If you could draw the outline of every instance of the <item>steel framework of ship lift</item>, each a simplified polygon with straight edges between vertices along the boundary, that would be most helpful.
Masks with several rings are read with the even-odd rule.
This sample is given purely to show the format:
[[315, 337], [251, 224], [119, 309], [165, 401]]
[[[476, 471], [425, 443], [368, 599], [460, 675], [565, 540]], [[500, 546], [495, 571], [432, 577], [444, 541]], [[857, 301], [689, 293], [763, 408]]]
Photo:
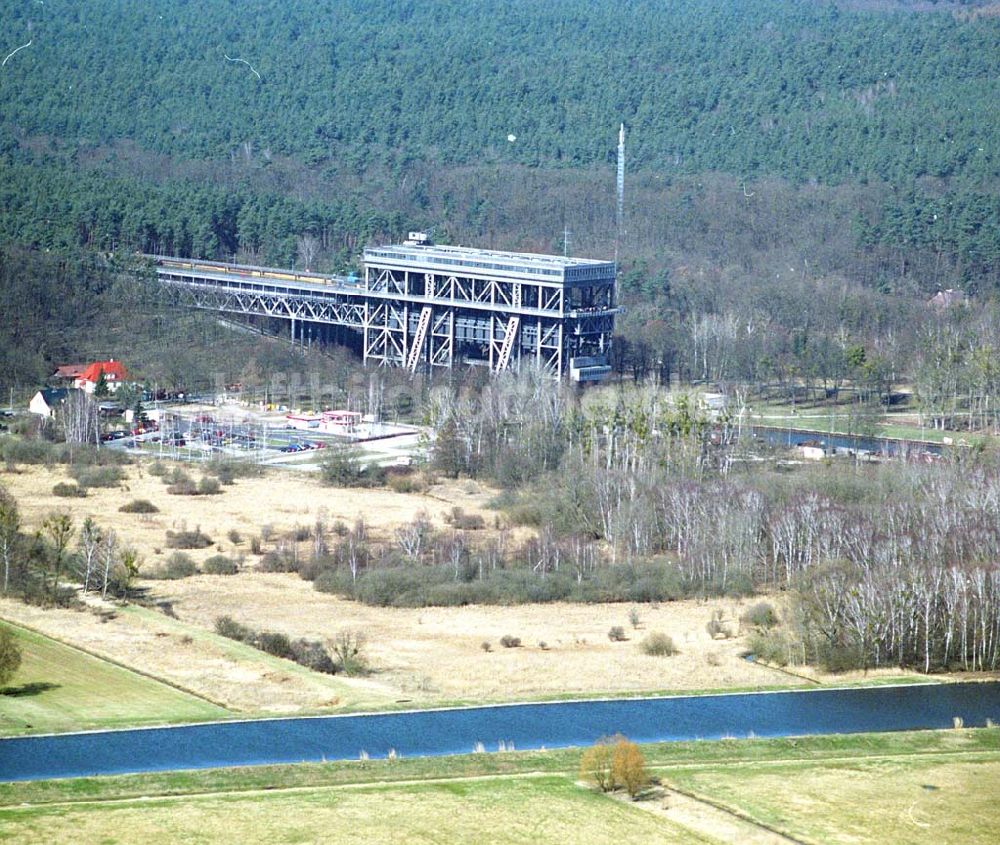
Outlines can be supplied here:
[[181, 305], [226, 313], [262, 316], [290, 320], [294, 338], [296, 322], [341, 326], [361, 333], [364, 360], [415, 371], [419, 368], [450, 368], [462, 362], [488, 366], [496, 373], [531, 360], [558, 377], [568, 372], [576, 380], [595, 380], [605, 375], [615, 315], [615, 266], [612, 262], [408, 244], [365, 250], [365, 277], [356, 279], [251, 266], [153, 256], [158, 279]]

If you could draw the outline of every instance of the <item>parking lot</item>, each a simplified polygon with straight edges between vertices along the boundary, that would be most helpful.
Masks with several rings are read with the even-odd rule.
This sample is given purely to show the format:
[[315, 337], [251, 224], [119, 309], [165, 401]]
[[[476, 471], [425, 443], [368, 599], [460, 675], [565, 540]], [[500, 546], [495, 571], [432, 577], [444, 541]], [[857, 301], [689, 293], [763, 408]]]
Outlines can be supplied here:
[[354, 445], [366, 462], [384, 466], [408, 464], [424, 451], [428, 433], [419, 427], [394, 423], [363, 421], [349, 430], [331, 431], [289, 422], [286, 415], [279, 412], [246, 412], [228, 408], [160, 407], [151, 415], [157, 418], [140, 426], [126, 427], [109, 432], [102, 439], [106, 447], [166, 459], [184, 461], [203, 461], [222, 458], [316, 470], [325, 449], [345, 445]]

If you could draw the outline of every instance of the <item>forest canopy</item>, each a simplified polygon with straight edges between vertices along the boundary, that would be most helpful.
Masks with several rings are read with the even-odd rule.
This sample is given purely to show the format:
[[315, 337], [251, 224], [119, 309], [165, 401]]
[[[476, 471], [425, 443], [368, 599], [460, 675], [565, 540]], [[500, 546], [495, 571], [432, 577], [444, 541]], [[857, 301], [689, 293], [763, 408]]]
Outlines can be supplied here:
[[611, 160], [618, 121], [629, 126], [631, 164], [672, 173], [722, 170], [747, 176], [763, 173], [828, 181], [875, 177], [899, 183], [926, 176], [990, 184], [997, 178], [998, 125], [991, 117], [1000, 92], [996, 61], [1000, 23], [995, 17], [853, 11], [813, 0], [677, 0], [668, 4], [646, 0], [609, 4], [570, 0], [539, 4], [521, 0], [447, 0], [443, 2], [237, 2], [135, 4], [101, 0], [81, 4], [53, 0], [43, 5], [17, 2], [5, 10], [4, 41], [11, 46], [33, 42], [5, 65], [0, 86], [0, 113], [5, 131], [97, 146], [126, 137], [145, 149], [197, 158], [224, 156], [241, 144], [314, 163], [388, 157], [401, 164], [413, 156], [460, 164], [492, 157], [527, 164], [591, 165]]

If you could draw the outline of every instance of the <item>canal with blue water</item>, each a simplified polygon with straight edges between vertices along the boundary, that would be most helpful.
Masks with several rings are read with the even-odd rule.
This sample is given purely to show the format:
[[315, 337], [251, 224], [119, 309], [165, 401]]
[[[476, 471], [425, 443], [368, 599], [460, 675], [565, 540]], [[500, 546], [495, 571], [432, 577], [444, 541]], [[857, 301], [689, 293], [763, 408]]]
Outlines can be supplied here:
[[312, 761], [386, 757], [392, 753], [406, 757], [471, 753], [480, 742], [487, 751], [502, 747], [523, 750], [588, 745], [603, 736], [620, 733], [637, 742], [875, 732], [952, 727], [956, 716], [968, 727], [984, 726], [988, 719], [1000, 724], [1000, 682], [932, 684], [616, 700], [595, 700], [352, 715], [225, 722], [169, 727], [0, 739], [0, 780], [21, 780]]

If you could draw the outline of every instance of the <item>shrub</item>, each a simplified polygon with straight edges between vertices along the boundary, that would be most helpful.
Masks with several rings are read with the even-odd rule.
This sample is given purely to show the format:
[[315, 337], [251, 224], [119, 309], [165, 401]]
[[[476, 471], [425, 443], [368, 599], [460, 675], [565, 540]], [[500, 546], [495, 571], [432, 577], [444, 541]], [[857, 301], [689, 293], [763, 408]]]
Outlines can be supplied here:
[[161, 477], [166, 474], [167, 470], [165, 466], [159, 461], [156, 461], [148, 467], [149, 474], [157, 477]]
[[223, 485], [232, 485], [236, 479], [244, 478], [259, 477], [263, 474], [262, 467], [254, 463], [235, 460], [220, 460], [211, 462], [206, 468], [205, 472], [218, 478]]
[[288, 535], [290, 539], [296, 542], [302, 542], [311, 539], [312, 535], [312, 529], [308, 526], [296, 525]]
[[254, 638], [254, 632], [249, 628], [237, 622], [231, 616], [225, 615], [216, 618], [214, 627], [217, 634], [237, 641], [250, 643]]
[[235, 483], [236, 474], [231, 464], [223, 464], [212, 468], [208, 471], [222, 484], [228, 486]]
[[118, 486], [126, 477], [124, 471], [118, 466], [78, 467], [74, 466], [71, 473], [81, 486], [97, 488], [110, 488]]
[[621, 626], [612, 626], [608, 632], [608, 637], [611, 642], [619, 642], [626, 641], [627, 639], [624, 628]]
[[298, 639], [291, 643], [292, 658], [295, 662], [312, 670], [329, 674], [334, 674], [338, 673], [338, 667], [327, 651], [320, 642], [303, 639]]
[[255, 536], [250, 538], [250, 550], [252, 554], [256, 555], [260, 555], [262, 550], [262, 541], [260, 536]]
[[641, 623], [641, 616], [637, 607], [633, 606], [629, 611], [628, 618], [633, 629], [638, 629]]
[[649, 780], [643, 755], [637, 745], [621, 736], [614, 745], [612, 750], [611, 775], [614, 782], [622, 786], [633, 800], [637, 797]]
[[678, 650], [670, 636], [661, 632], [651, 632], [641, 641], [640, 646], [641, 651], [646, 655], [659, 657], [666, 656], [671, 656], [677, 654]]
[[802, 654], [801, 644], [797, 643], [790, 635], [779, 630], [759, 629], [749, 636], [747, 645], [750, 652], [757, 660], [778, 666], [784, 666], [801, 662]]
[[242, 541], [242, 537], [239, 532], [235, 529], [231, 529], [227, 535], [231, 543], [235, 545], [239, 545]]
[[231, 558], [221, 555], [215, 555], [205, 560], [202, 566], [202, 571], [207, 574], [220, 575], [229, 575], [236, 574], [238, 570], [237, 562]]
[[545, 515], [542, 511], [542, 507], [538, 503], [525, 501], [520, 501], [508, 507], [507, 512], [511, 524], [516, 526], [539, 527], [545, 523], [546, 519]]
[[183, 530], [175, 532], [168, 530], [166, 533], [166, 544], [168, 548], [183, 549], [199, 549], [206, 548], [214, 544], [212, 539], [200, 531], [200, 528], [192, 531], [187, 530]]
[[714, 610], [708, 623], [706, 623], [706, 630], [713, 639], [723, 638], [728, 639], [734, 636], [735, 632], [731, 623], [724, 619], [724, 611], [720, 609]]
[[175, 552], [169, 556], [159, 568], [150, 573], [148, 577], [169, 580], [177, 580], [192, 576], [197, 573], [197, 566], [190, 556], [182, 552]]
[[614, 789], [614, 781], [612, 771], [612, 749], [608, 738], [601, 738], [591, 748], [585, 749], [580, 758], [580, 776], [584, 780], [592, 783], [603, 792], [609, 792]]
[[492, 644], [488, 641], [483, 641], [481, 644], [481, 649], [486, 653], [492, 652]]
[[198, 487], [195, 481], [190, 478], [174, 482], [168, 485], [167, 492], [172, 495], [198, 495]]
[[359, 675], [364, 674], [368, 671], [367, 661], [364, 654], [365, 640], [364, 634], [360, 632], [344, 630], [339, 632], [330, 643], [330, 650], [336, 659], [339, 669], [349, 675]]
[[272, 573], [281, 573], [298, 572], [300, 565], [299, 561], [292, 551], [286, 549], [277, 551], [270, 551], [262, 556], [259, 567], [261, 571]]
[[412, 473], [402, 474], [394, 474], [389, 475], [388, 481], [388, 485], [394, 492], [402, 494], [415, 493], [423, 492], [426, 489], [418, 476]]
[[285, 658], [292, 658], [293, 654], [290, 640], [284, 633], [263, 631], [257, 635], [254, 645], [261, 650], [276, 657]]
[[175, 467], [167, 472], [163, 472], [163, 482], [169, 484], [185, 484], [193, 481], [185, 470], [179, 467]]
[[214, 495], [221, 493], [221, 488], [219, 480], [213, 477], [204, 477], [199, 480], [197, 487], [197, 495]]
[[501, 645], [505, 648], [516, 648], [521, 646], [521, 639], [517, 637], [509, 635], [503, 635], [500, 640]]
[[60, 482], [52, 487], [52, 494], [59, 497], [72, 498], [82, 498], [87, 496], [87, 492], [86, 488], [74, 483]]
[[217, 478], [206, 476], [196, 483], [184, 470], [176, 468], [163, 479], [168, 482], [167, 492], [174, 495], [213, 495], [221, 492], [221, 487]]
[[362, 462], [360, 452], [356, 447], [346, 444], [332, 444], [325, 450], [320, 463], [320, 475], [323, 483], [330, 486], [351, 487], [361, 487], [370, 486], [376, 473], [370, 472]]
[[481, 530], [485, 528], [485, 520], [480, 514], [468, 514], [462, 508], [455, 506], [444, 518], [445, 522], [455, 528], [465, 530]]
[[31, 439], [21, 439], [10, 437], [3, 437], [0, 441], [0, 451], [5, 462], [9, 464], [50, 464], [59, 462], [57, 449], [54, 445], [41, 440]]
[[145, 499], [135, 499], [123, 505], [119, 509], [120, 512], [127, 513], [150, 514], [160, 512], [157, 506]]
[[757, 602], [746, 610], [740, 617], [740, 622], [744, 625], [749, 627], [769, 629], [779, 624], [778, 616], [772, 605], [767, 602]]

